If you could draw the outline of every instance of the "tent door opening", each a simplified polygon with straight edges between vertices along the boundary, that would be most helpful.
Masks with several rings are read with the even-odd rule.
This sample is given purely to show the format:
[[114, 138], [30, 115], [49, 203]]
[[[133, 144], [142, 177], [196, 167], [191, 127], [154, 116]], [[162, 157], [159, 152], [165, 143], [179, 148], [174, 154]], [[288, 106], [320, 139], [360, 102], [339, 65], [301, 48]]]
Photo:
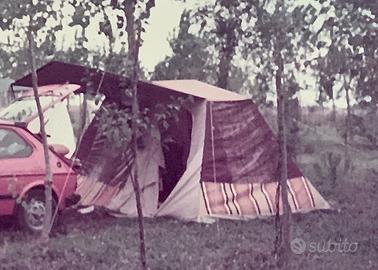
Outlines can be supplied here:
[[176, 185], [186, 169], [186, 165], [189, 154], [191, 142], [192, 122], [192, 114], [187, 110], [183, 109], [178, 114], [178, 120], [171, 119], [169, 122], [169, 127], [167, 130], [161, 131], [161, 138], [165, 163], [165, 168], [160, 168], [161, 184], [159, 194], [159, 202], [163, 203], [170, 194]]

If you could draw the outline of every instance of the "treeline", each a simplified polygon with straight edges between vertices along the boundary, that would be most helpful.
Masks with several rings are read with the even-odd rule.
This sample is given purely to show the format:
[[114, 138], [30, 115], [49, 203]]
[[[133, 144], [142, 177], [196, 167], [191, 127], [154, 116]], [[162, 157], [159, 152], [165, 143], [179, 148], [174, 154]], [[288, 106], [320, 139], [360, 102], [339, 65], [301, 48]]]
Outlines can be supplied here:
[[[271, 106], [273, 102], [268, 98], [275, 90], [275, 72], [277, 68], [277, 51], [281, 53], [285, 64], [282, 74], [287, 95], [288, 108], [297, 106], [297, 93], [302, 90], [316, 91], [316, 102], [321, 106], [327, 102], [334, 104], [337, 99], [344, 99], [347, 110], [345, 121], [345, 142], [348, 143], [348, 138], [362, 129], [354, 130], [355, 115], [367, 114], [370, 119], [377, 115], [378, 92], [375, 87], [378, 83], [377, 74], [378, 63], [377, 59], [378, 5], [376, 1], [337, 0], [301, 1], [285, 1], [285, 7], [278, 13], [275, 8], [278, 1], [227, 0], [218, 0], [210, 4], [204, 4], [183, 12], [179, 24], [169, 42], [173, 53], [157, 65], [152, 73], [143, 72], [143, 65], [141, 75], [145, 79], [197, 79], [235, 91], [250, 94], [256, 103]], [[47, 14], [39, 19], [41, 26], [38, 32], [36, 43], [38, 48], [36, 59], [37, 66], [41, 66], [51, 60], [58, 60], [101, 68], [111, 72], [120, 73], [125, 68], [123, 59], [127, 56], [127, 43], [117, 27], [124, 22], [124, 17], [115, 9], [105, 1], [84, 0], [76, 1], [60, 0], [38, 11]], [[0, 21], [0, 28], [8, 41], [0, 45], [0, 73], [2, 77], [18, 78], [28, 72], [25, 30], [12, 20], [4, 19]], [[76, 29], [74, 42], [68, 46], [58, 44], [56, 37], [68, 29]], [[88, 34], [88, 27], [95, 24], [98, 28], [100, 40], [98, 50], [91, 50], [89, 44], [94, 38]], [[21, 21], [24, 15], [16, 9], [9, 9], [7, 14]], [[330, 121], [336, 121], [336, 107], [334, 107]], [[298, 117], [295, 109], [288, 114], [294, 118]], [[371, 138], [378, 134], [367, 134]], [[356, 109], [351, 108], [355, 104]]]

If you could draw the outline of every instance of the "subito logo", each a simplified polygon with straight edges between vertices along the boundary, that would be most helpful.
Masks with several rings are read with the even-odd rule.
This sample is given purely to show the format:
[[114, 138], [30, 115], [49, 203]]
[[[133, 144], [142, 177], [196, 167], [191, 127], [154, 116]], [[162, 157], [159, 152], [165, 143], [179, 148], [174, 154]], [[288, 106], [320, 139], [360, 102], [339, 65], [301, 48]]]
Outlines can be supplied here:
[[291, 250], [293, 253], [299, 255], [304, 253], [306, 249], [306, 244], [304, 240], [300, 238], [296, 238], [292, 240], [290, 244]]

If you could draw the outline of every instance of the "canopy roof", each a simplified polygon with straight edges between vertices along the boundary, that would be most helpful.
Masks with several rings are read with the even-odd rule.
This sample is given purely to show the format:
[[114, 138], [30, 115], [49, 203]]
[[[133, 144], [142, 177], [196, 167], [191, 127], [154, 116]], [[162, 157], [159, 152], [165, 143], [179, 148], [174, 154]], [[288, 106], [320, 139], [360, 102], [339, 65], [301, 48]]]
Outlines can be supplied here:
[[164, 80], [162, 81], [152, 81], [151, 83], [158, 86], [171, 90], [201, 98], [211, 101], [237, 101], [250, 99], [246, 96], [244, 96], [237, 93], [226, 90], [197, 80]]
[[[126, 84], [130, 81], [122, 76], [96, 69], [68, 63], [53, 61], [43, 66], [37, 70], [39, 85], [63, 84], [68, 83], [81, 85], [83, 91], [87, 91], [87, 78], [89, 77], [93, 87], [92, 91], [97, 89], [109, 98], [115, 100], [121, 100], [122, 94], [119, 90], [120, 83]], [[167, 90], [169, 90], [170, 94], [189, 95], [211, 101], [236, 101], [249, 99], [248, 97], [195, 80], [170, 80], [168, 81], [139, 81], [138, 86], [141, 93], [141, 98], [151, 102], [157, 98], [167, 95]], [[13, 85], [20, 86], [32, 86], [31, 74], [29, 74], [14, 82]]]

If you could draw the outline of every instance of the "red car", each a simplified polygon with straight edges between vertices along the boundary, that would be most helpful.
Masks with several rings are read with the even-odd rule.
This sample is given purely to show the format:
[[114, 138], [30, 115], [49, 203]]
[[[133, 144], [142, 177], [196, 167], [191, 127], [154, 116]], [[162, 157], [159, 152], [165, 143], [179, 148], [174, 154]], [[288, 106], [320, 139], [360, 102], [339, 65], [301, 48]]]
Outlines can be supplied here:
[[[38, 136], [33, 134], [22, 124], [0, 120], [0, 216], [15, 215], [22, 227], [32, 231], [37, 232], [42, 229], [45, 212], [44, 188], [45, 170], [45, 165], [43, 147], [41, 140]], [[63, 210], [68, 204], [73, 203], [78, 200], [74, 194], [77, 184], [77, 175], [75, 171], [71, 166], [71, 162], [62, 155], [56, 146], [56, 151], [50, 148], [50, 159], [53, 176], [52, 191], [53, 189], [53, 209]]]

